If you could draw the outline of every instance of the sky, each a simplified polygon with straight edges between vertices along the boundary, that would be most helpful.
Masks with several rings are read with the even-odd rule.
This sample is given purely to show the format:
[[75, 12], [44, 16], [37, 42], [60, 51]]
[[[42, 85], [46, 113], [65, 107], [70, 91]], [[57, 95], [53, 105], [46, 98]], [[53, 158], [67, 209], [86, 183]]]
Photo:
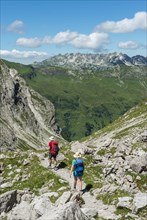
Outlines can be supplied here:
[[140, 55], [147, 56], [147, 2], [144, 0], [94, 0], [76, 0], [72, 1], [68, 0], [63, 1], [61, 0], [24, 0], [1, 0], [0, 14], [0, 29], [1, 33], [0, 50], [1, 58], [11, 61], [26, 64], [30, 64], [36, 61], [39, 62], [57, 54], [74, 53], [114, 53], [112, 52], [124, 53], [130, 56]]

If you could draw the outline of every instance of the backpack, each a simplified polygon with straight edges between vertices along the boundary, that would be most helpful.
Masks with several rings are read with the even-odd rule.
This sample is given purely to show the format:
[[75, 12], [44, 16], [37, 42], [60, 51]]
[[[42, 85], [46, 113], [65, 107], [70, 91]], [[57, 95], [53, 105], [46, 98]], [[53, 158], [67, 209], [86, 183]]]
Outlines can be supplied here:
[[74, 171], [78, 172], [77, 173], [78, 175], [78, 173], [82, 174], [84, 170], [84, 163], [82, 159], [76, 159], [76, 163], [74, 165]]
[[51, 148], [51, 154], [53, 155], [57, 155], [59, 151], [59, 149], [58, 142], [56, 141], [54, 141]]

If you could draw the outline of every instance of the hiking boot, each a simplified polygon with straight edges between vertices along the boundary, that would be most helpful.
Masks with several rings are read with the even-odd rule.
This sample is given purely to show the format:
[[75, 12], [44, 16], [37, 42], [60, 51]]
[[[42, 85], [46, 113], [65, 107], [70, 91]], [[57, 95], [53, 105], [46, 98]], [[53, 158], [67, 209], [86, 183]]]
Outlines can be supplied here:
[[51, 165], [48, 165], [48, 168], [51, 169], [52, 168]]
[[59, 169], [56, 167], [54, 167], [54, 170], [57, 171]]
[[78, 190], [74, 187], [72, 191], [75, 192]]

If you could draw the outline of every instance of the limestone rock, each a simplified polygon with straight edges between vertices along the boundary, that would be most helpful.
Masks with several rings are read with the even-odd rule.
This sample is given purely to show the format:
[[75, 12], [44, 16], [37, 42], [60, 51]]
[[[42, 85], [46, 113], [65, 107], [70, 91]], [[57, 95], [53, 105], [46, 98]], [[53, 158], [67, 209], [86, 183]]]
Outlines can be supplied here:
[[143, 208], [143, 207], [147, 206], [147, 193], [143, 193], [139, 192], [134, 196], [133, 205], [132, 212], [135, 213], [137, 213], [139, 209]]
[[69, 220], [90, 220], [81, 210], [78, 204], [74, 202], [68, 202], [68, 203], [61, 207], [57, 209], [57, 208], [50, 210], [47, 211], [49, 212], [45, 214], [41, 217], [37, 219], [39, 220], [66, 220], [64, 219]]
[[0, 194], [0, 215], [3, 212], [9, 212], [16, 204], [20, 202], [20, 199], [19, 194], [23, 194], [23, 192], [18, 192], [17, 190], [13, 190], [2, 194], [1, 196]]
[[9, 69], [1, 60], [0, 62], [1, 73], [0, 75], [1, 87], [0, 85], [1, 95], [0, 109], [1, 115], [0, 114], [1, 122], [1, 133], [0, 140], [1, 150], [6, 151], [7, 149], [14, 150], [17, 146], [26, 147], [32, 147], [36, 149], [45, 148], [48, 142], [49, 135], [54, 135], [60, 139], [61, 137], [57, 134], [58, 130], [58, 126], [55, 122], [55, 110], [53, 104], [48, 100], [43, 97], [33, 90], [28, 88], [24, 79], [23, 79], [18, 75], [17, 71], [13, 69]]

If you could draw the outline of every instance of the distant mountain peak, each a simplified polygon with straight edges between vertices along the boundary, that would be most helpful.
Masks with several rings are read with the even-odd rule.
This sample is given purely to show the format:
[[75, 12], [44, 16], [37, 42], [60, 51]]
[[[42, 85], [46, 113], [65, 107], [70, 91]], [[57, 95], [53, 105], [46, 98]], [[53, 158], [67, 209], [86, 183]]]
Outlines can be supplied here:
[[49, 58], [39, 63], [35, 63], [34, 65], [44, 65], [44, 64], [52, 66], [56, 66], [74, 69], [86, 68], [89, 69], [93, 68], [97, 69], [105, 67], [112, 67], [117, 65], [136, 66], [143, 66], [147, 65], [147, 58], [143, 56], [139, 55], [138, 55], [131, 57], [130, 57], [126, 54], [115, 52], [114, 53], [102, 54], [95, 54], [89, 53], [85, 54], [81, 53], [67, 53], [63, 55], [61, 54], [56, 55]]

